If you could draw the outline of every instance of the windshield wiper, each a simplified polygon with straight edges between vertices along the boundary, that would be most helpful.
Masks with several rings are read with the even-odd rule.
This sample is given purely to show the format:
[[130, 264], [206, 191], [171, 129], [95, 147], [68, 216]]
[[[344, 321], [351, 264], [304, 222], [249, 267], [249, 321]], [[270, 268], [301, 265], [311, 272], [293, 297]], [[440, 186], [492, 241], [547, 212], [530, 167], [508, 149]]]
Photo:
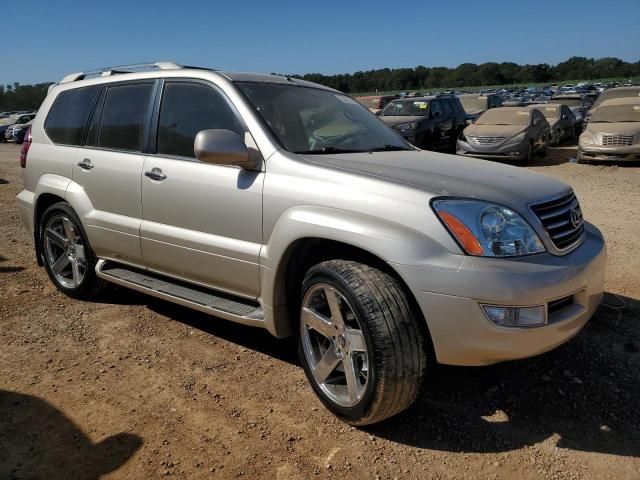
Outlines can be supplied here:
[[411, 149], [404, 147], [395, 145], [387, 144], [381, 147], [378, 147], [367, 150], [369, 152], [373, 152], [392, 151], [407, 151]]
[[325, 148], [315, 150], [301, 151], [296, 151], [293, 153], [300, 154], [330, 154], [351, 153], [363, 153], [368, 151], [366, 150], [346, 149], [342, 149], [334, 147], [323, 147]]

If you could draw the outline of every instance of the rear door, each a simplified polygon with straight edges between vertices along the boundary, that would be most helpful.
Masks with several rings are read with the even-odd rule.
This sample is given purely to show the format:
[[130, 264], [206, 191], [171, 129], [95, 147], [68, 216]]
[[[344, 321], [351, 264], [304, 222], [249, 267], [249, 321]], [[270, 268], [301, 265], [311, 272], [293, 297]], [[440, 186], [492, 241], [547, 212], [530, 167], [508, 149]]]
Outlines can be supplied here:
[[259, 255], [262, 242], [262, 189], [264, 173], [247, 171], [237, 167], [203, 163], [194, 158], [194, 138], [199, 131], [207, 129], [228, 129], [241, 135], [249, 146], [255, 145], [246, 127], [233, 106], [221, 90], [207, 82], [185, 79], [167, 79], [164, 84], [157, 114], [157, 136], [145, 161], [142, 182], [143, 221], [141, 229], [142, 252], [145, 263], [150, 270], [250, 298], [259, 296]]
[[144, 160], [143, 150], [147, 141], [153, 94], [156, 87], [156, 80], [109, 84], [102, 89], [86, 135], [85, 146], [78, 150], [73, 167], [73, 181], [82, 187], [90, 203], [85, 211], [79, 212], [93, 249], [98, 256], [136, 265], [141, 265], [142, 260], [139, 231], [142, 220], [141, 177]]

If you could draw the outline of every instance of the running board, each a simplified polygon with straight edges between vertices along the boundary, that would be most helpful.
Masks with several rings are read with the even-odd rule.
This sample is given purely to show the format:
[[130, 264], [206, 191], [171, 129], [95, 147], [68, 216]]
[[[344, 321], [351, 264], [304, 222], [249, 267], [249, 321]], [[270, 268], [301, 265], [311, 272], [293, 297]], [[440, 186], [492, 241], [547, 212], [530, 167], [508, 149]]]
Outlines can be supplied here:
[[191, 284], [178, 280], [110, 261], [99, 260], [95, 268], [97, 276], [107, 281], [163, 299], [183, 306], [242, 324], [254, 326], [264, 327], [264, 317], [262, 307], [258, 302], [234, 296]]

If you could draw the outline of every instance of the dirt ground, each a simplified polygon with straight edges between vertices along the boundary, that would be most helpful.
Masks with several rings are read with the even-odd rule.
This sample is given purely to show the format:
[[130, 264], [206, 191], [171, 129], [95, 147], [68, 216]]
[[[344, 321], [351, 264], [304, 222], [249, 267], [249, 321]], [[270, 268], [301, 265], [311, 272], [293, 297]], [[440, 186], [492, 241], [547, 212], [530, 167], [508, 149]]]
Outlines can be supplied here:
[[291, 341], [278, 341], [262, 331], [236, 325], [129, 291], [115, 289], [103, 303], [76, 302], [56, 292], [43, 270], [36, 266], [31, 240], [20, 224], [14, 198], [21, 188], [17, 145], [0, 146], [0, 479], [56, 479], [253, 478], [294, 479], [322, 478], [535, 479], [639, 479], [640, 471], [640, 166], [579, 165], [568, 162], [576, 148], [560, 146], [531, 168], [566, 181], [574, 187], [586, 217], [604, 231], [609, 250], [605, 303], [585, 329], [569, 343], [540, 357], [483, 368], [434, 367], [418, 402], [408, 411], [380, 425], [358, 429], [343, 424], [324, 410], [306, 383]]

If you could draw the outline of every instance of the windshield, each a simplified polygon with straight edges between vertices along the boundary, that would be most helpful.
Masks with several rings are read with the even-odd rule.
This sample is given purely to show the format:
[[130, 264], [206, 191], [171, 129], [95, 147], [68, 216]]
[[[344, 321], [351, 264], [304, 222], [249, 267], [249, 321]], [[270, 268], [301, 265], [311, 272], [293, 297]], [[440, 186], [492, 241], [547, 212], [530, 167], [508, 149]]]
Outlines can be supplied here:
[[411, 146], [403, 140], [401, 136], [386, 126], [357, 101], [345, 95], [315, 88], [266, 83], [238, 82], [237, 85], [246, 96], [273, 133], [287, 150], [296, 153], [337, 153], [364, 152], [386, 150], [410, 150]]
[[530, 121], [530, 112], [527, 110], [506, 107], [508, 108], [499, 108], [488, 110], [476, 120], [475, 124], [480, 125], [529, 125]]
[[548, 119], [556, 119], [560, 117], [560, 107], [558, 106], [546, 106], [544, 107], [538, 107], [535, 109], [539, 111]]
[[460, 96], [458, 97], [463, 107], [466, 111], [473, 110], [478, 110], [487, 109], [488, 103], [488, 97], [478, 96], [471, 95], [473, 96]]
[[640, 122], [640, 105], [620, 105], [599, 107], [594, 113], [591, 119], [591, 123], [607, 123], [630, 122]]
[[385, 108], [381, 111], [380, 116], [426, 116], [428, 113], [428, 109], [429, 105], [428, 101], [422, 100], [395, 100], [386, 105]]

